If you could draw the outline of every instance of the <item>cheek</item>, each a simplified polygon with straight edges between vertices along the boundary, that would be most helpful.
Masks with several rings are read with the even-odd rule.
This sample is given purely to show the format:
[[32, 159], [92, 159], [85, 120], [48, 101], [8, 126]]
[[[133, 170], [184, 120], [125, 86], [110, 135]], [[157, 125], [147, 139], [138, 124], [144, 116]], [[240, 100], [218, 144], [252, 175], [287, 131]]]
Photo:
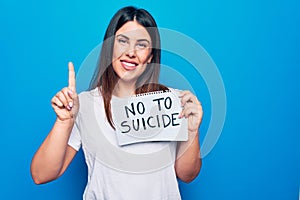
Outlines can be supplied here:
[[119, 58], [123, 53], [123, 51], [121, 49], [117, 48], [114, 46], [113, 51], [113, 59]]
[[142, 53], [137, 55], [140, 61], [140, 62], [144, 64], [148, 62], [148, 59], [151, 57], [149, 55], [145, 53]]

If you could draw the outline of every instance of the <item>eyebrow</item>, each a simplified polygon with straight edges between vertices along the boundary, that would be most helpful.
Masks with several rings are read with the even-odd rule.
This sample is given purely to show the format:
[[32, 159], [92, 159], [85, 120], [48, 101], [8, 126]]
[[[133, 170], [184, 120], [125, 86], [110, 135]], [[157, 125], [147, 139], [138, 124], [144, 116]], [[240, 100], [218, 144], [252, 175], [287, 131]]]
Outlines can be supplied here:
[[[126, 38], [127, 40], [131, 40], [130, 39], [128, 36], [121, 34], [119, 34], [115, 37], [121, 37], [119, 36]], [[136, 41], [140, 42], [145, 41], [149, 43], [150, 45], [150, 41], [146, 39], [139, 39]]]

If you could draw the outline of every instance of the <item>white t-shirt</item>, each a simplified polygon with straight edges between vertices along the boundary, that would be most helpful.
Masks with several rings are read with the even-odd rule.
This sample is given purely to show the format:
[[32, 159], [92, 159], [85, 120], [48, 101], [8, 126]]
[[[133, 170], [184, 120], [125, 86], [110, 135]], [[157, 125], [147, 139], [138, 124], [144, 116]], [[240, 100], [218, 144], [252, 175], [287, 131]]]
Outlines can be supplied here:
[[104, 103], [102, 97], [97, 88], [93, 90], [79, 94], [80, 107], [78, 115], [69, 140], [69, 145], [78, 151], [82, 147], [88, 169], [88, 181], [82, 199], [89, 200], [181, 200], [174, 165], [176, 154], [176, 142], [153, 142], [141, 143], [123, 146], [118, 145], [115, 131], [109, 124], [106, 117], [104, 109]]

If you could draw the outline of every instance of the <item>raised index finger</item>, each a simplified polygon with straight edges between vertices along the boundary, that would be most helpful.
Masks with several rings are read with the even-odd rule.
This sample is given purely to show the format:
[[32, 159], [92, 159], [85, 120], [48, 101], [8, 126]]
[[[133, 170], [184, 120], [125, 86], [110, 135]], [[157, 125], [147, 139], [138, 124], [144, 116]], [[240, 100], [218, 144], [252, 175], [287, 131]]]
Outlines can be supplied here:
[[69, 83], [68, 87], [74, 92], [76, 91], [76, 86], [75, 73], [74, 66], [72, 62], [69, 62], [68, 65], [69, 72], [68, 85]]

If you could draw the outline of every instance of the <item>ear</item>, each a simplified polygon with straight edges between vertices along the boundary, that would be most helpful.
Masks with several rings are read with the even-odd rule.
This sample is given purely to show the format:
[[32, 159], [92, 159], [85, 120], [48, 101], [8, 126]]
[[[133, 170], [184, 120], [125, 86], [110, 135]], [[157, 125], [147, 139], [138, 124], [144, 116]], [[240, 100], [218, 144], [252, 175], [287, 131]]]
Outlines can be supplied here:
[[151, 63], [153, 56], [152, 54], [151, 54], [148, 59], [147, 62], [147, 64]]

